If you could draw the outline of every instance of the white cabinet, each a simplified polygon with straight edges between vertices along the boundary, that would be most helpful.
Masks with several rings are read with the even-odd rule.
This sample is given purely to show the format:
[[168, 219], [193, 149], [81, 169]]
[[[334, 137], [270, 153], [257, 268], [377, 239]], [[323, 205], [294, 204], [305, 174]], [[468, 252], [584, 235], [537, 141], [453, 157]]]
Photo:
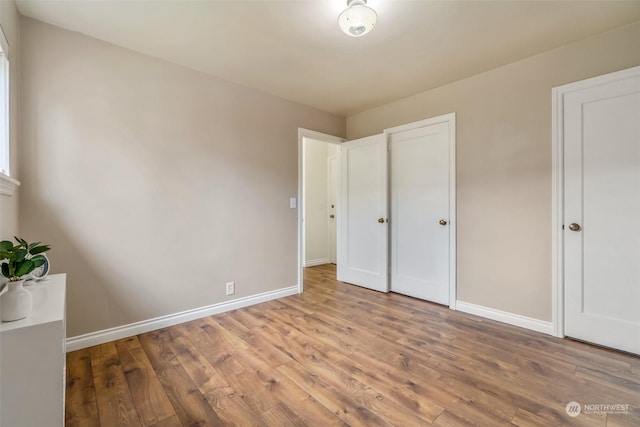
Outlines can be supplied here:
[[64, 425], [65, 359], [65, 304], [66, 274], [49, 275], [47, 280], [27, 287], [33, 294], [33, 312], [28, 318], [13, 322], [0, 323], [0, 384], [1, 390], [0, 427], [59, 427]]

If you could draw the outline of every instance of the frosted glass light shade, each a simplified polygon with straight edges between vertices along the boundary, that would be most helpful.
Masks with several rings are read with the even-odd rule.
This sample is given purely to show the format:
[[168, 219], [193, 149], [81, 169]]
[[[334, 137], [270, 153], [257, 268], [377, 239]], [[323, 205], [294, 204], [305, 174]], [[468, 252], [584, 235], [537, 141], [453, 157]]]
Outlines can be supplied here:
[[377, 21], [377, 15], [375, 11], [366, 5], [366, 1], [358, 0], [352, 0], [347, 3], [349, 7], [341, 13], [338, 18], [338, 23], [343, 32], [350, 36], [357, 37], [363, 36], [372, 30]]

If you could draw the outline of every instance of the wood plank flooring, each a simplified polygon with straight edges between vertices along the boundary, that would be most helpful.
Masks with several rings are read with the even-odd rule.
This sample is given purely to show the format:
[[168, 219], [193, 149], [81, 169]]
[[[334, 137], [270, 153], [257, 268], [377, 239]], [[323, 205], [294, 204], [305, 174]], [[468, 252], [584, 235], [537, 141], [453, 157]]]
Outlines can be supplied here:
[[[305, 269], [305, 293], [69, 353], [67, 357], [66, 426], [75, 426], [317, 426], [465, 426], [470, 425], [493, 426], [640, 426], [640, 358], [570, 340], [563, 340], [454, 311], [438, 305], [395, 294], [383, 294], [335, 281], [335, 266], [327, 265]], [[625, 413], [598, 413], [596, 407], [586, 405], [620, 404]], [[565, 409], [571, 400], [582, 404], [582, 414], [569, 418]]]

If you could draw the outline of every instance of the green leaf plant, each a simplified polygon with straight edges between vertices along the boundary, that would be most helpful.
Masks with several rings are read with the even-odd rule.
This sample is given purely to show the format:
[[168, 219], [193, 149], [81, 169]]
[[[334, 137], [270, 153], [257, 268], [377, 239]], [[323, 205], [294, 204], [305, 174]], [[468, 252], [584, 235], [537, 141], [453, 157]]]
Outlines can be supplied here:
[[23, 279], [23, 277], [29, 274], [35, 269], [41, 266], [45, 263], [45, 257], [40, 254], [50, 250], [50, 245], [41, 244], [41, 242], [29, 243], [23, 239], [15, 237], [17, 244], [15, 245], [10, 241], [0, 241], [0, 261], [6, 261], [1, 264], [1, 274], [11, 281], [18, 281]]

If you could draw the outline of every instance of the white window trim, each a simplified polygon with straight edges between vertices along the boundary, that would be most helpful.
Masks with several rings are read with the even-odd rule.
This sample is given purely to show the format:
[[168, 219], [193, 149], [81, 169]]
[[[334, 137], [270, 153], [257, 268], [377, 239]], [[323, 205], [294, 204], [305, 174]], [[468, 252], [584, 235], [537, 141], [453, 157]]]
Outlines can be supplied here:
[[19, 185], [21, 185], [19, 181], [3, 173], [0, 173], [0, 195], [12, 196]]

